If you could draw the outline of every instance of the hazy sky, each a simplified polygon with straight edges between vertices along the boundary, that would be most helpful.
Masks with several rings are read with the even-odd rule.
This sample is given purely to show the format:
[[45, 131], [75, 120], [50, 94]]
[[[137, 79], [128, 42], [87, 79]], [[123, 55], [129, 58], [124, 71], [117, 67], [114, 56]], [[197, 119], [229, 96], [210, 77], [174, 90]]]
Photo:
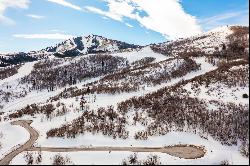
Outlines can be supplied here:
[[249, 25], [249, 5], [248, 0], [0, 0], [0, 52], [26, 51], [37, 50], [53, 45], [63, 40], [76, 36], [86, 36], [90, 34], [94, 34], [131, 43], [143, 45], [161, 42], [178, 38], [191, 36], [211, 29], [218, 26], [227, 25]]

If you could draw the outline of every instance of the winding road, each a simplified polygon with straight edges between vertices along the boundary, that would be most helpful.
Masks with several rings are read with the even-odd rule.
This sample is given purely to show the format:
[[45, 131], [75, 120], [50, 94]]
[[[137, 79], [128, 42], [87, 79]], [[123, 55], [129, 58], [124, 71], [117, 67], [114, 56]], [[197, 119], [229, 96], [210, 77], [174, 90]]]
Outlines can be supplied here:
[[20, 153], [29, 149], [35, 142], [38, 138], [39, 136], [38, 132], [33, 128], [29, 125], [33, 122], [31, 121], [16, 121], [11, 123], [13, 125], [19, 125], [26, 129], [30, 134], [30, 139], [23, 145], [22, 145], [18, 148], [8, 154], [2, 159], [0, 161], [0, 165], [9, 165], [9, 164], [13, 158], [17, 156]]
[[25, 121], [19, 120], [21, 121], [17, 121], [10, 123], [13, 125], [19, 125], [26, 129], [30, 134], [30, 138], [25, 144], [20, 146], [20, 147], [6, 155], [4, 158], [0, 160], [0, 165], [9, 165], [13, 158], [17, 157], [16, 156], [24, 151], [37, 151], [58, 152], [68, 152], [89, 151], [119, 151], [140, 152], [155, 152], [164, 153], [177, 157], [187, 159], [194, 159], [201, 158], [205, 155], [205, 151], [203, 147], [200, 147], [192, 145], [179, 145], [163, 147], [104, 147], [106, 146], [100, 147], [64, 147], [57, 148], [49, 147], [33, 147], [33, 145], [39, 137], [39, 133], [33, 128], [29, 125], [33, 122], [31, 121]]

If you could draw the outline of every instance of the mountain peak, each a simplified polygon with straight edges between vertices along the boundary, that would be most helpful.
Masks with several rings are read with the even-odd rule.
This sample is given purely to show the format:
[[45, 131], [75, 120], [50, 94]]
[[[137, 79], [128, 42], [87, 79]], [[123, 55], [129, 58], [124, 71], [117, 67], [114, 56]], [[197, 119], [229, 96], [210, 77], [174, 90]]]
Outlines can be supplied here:
[[70, 56], [75, 56], [81, 54], [101, 53], [102, 52], [112, 52], [130, 48], [132, 49], [140, 47], [141, 46], [126, 43], [124, 42], [119, 41], [106, 38], [102, 36], [91, 34], [92, 35], [75, 37], [74, 38], [66, 40], [56, 45], [57, 46], [47, 47], [46, 49], [42, 50], [42, 52], [46, 52], [59, 54], [67, 56], [70, 54]]
[[222, 32], [231, 30], [231, 27], [233, 26], [227, 26], [229, 25], [225, 26], [220, 26], [212, 29], [206, 32], [206, 33], [217, 32]]

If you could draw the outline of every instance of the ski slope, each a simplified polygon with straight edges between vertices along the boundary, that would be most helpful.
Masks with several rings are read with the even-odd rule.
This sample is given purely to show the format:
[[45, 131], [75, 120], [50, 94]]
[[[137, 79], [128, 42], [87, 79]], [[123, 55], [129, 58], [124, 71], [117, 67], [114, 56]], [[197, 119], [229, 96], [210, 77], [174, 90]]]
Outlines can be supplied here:
[[20, 79], [25, 76], [30, 74], [32, 70], [34, 65], [37, 62], [29, 62], [25, 63], [22, 67], [19, 68], [18, 73], [12, 76], [2, 80], [0, 80], [0, 86], [2, 86], [2, 85], [7, 83], [13, 81]]
[[112, 54], [112, 56], [116, 56], [124, 58], [127, 58], [129, 62], [130, 63], [140, 60], [147, 57], [151, 57], [157, 59], [153, 62], [158, 62], [171, 58], [164, 55], [157, 53], [154, 52], [150, 47], [151, 46], [146, 46], [148, 47], [145, 47], [138, 51], [134, 51], [128, 52], [118, 53]]
[[[33, 120], [31, 125], [39, 134], [38, 138], [35, 142], [34, 147], [55, 148], [72, 148], [77, 147], [81, 148], [102, 147], [162, 147], [172, 145], [177, 145], [186, 144], [190, 145], [203, 146], [206, 151], [205, 157], [197, 159], [182, 159], [162, 153], [153, 153], [159, 156], [162, 164], [180, 164], [184, 165], [199, 164], [206, 165], [210, 164], [217, 165], [224, 161], [228, 161], [230, 165], [237, 164], [249, 165], [249, 158], [243, 156], [240, 150], [243, 141], [239, 139], [237, 145], [228, 146], [219, 141], [215, 137], [203, 132], [199, 127], [192, 129], [187, 129], [185, 125], [182, 130], [176, 130], [174, 125], [173, 130], [163, 135], [160, 134], [148, 137], [147, 140], [136, 139], [135, 137], [138, 132], [145, 131], [150, 127], [150, 123], [155, 120], [146, 111], [142, 111], [139, 108], [131, 108], [124, 116], [126, 123], [124, 123], [124, 129], [129, 132], [127, 139], [114, 138], [106, 135], [100, 132], [89, 132], [79, 133], [70, 138], [66, 137], [51, 137], [47, 138], [47, 132], [53, 129], [72, 123], [72, 121], [82, 116], [84, 110], [80, 109], [81, 96], [86, 97], [86, 110], [91, 111], [97, 111], [101, 107], [113, 106], [115, 111], [117, 111], [117, 104], [134, 97], [139, 97], [156, 92], [164, 88], [171, 88], [185, 80], [188, 81], [186, 85], [182, 87], [188, 97], [206, 102], [213, 101], [217, 101], [224, 104], [240, 105], [244, 104], [249, 106], [249, 100], [241, 98], [243, 93], [249, 94], [249, 83], [244, 84], [243, 87], [237, 87], [229, 88], [223, 85], [223, 82], [218, 81], [208, 87], [204, 86], [200, 86], [200, 90], [198, 94], [193, 88], [190, 80], [215, 70], [219, 67], [208, 62], [208, 57], [191, 57], [196, 63], [201, 65], [200, 70], [193, 71], [181, 77], [175, 77], [155, 86], [151, 84], [139, 84], [138, 88], [134, 91], [126, 93], [111, 93], [104, 91], [87, 95], [79, 93], [75, 94], [71, 93], [76, 89], [66, 91], [67, 88], [76, 87], [83, 90], [87, 88], [86, 84], [94, 82], [97, 87], [101, 83], [100, 79], [113, 73], [107, 73], [95, 78], [82, 80], [79, 84], [57, 88], [53, 91], [43, 90], [33, 90], [31, 84], [28, 83], [24, 84], [19, 82], [21, 78], [31, 73], [35, 62], [26, 63], [19, 69], [17, 74], [0, 81], [0, 92], [5, 96], [9, 92], [16, 92], [8, 102], [2, 97], [0, 112], [0, 119], [5, 120], [0, 122], [0, 133], [2, 132], [4, 136], [0, 140], [3, 146], [0, 149], [0, 158], [29, 139], [29, 134], [19, 127], [9, 124], [14, 120]], [[229, 35], [234, 32], [227, 27], [222, 27], [191, 38], [177, 40], [177, 45], [173, 47], [173, 52], [178, 53], [189, 47], [194, 47], [207, 53], [213, 53], [216, 46], [220, 50], [223, 44], [227, 44]], [[116, 152], [112, 151], [108, 152], [66, 152], [62, 151], [61, 155], [70, 157], [74, 164], [107, 164], [105, 165], [121, 164], [123, 159], [127, 158], [133, 152]], [[175, 56], [168, 56], [154, 52], [149, 45], [139, 49], [129, 49], [123, 52], [119, 51], [116, 52], [117, 48], [112, 45], [108, 46], [104, 43], [104, 47], [99, 50], [107, 49], [111, 51], [110, 55], [116, 57], [121, 57], [127, 59], [130, 64], [148, 57], [156, 58], [152, 63], [158, 63], [162, 61], [175, 59]], [[24, 107], [34, 103], [40, 106], [47, 104], [52, 104], [55, 108], [50, 117], [44, 113], [24, 113], [24, 116], [14, 119], [8, 119], [8, 115]], [[95, 56], [95, 54], [87, 54], [87, 55], [70, 58], [61, 59], [62, 63], [56, 65], [52, 65], [54, 69], [65, 66], [70, 67], [75, 67], [71, 63], [87, 56]], [[54, 155], [59, 154], [55, 151], [46, 151], [42, 151], [43, 160], [41, 164], [52, 164], [52, 159]], [[69, 40], [63, 45], [58, 46], [58, 53], [77, 48], [75, 44]], [[24, 157], [26, 152], [24, 150], [12, 160], [11, 164], [28, 164]], [[142, 112], [141, 118], [148, 122], [146, 125], [142, 122], [136, 123], [134, 121], [135, 113]], [[171, 64], [165, 64], [165, 68], [160, 67], [156, 69], [159, 73], [164, 72], [168, 72], [166, 68], [174, 69]], [[124, 80], [118, 80], [116, 85], [115, 78], [113, 82], [107, 82], [108, 88], [113, 88]], [[139, 159], [144, 159], [152, 153], [144, 153], [138, 153]], [[212, 103], [207, 105], [209, 111], [218, 106], [217, 105]], [[92, 46], [92, 41], [82, 41], [87, 46]], [[135, 75], [136, 79], [140, 77], [148, 77], [147, 73], [143, 75]], [[244, 66], [231, 67], [234, 70], [242, 69]], [[48, 100], [56, 95], [60, 96], [54, 101]], [[207, 92], [217, 88], [220, 93], [219, 95], [215, 89], [210, 93]], [[155, 77], [160, 77], [157, 73], [152, 72]], [[224, 59], [216, 58], [216, 63]], [[66, 111], [59, 114], [63, 107]], [[27, 90], [25, 96], [20, 93]], [[147, 68], [149, 65], [145, 66], [151, 73], [151, 68]], [[58, 95], [64, 91], [63, 97]], [[81, 50], [84, 55], [87, 50]], [[73, 68], [72, 73], [78, 72]], [[54, 56], [50, 56], [52, 63]], [[243, 124], [241, 129], [246, 129]], [[33, 152], [36, 157], [38, 152]], [[250, 115], [244, 114], [244, 118]], [[144, 66], [137, 69], [140, 71]], [[178, 63], [173, 62], [177, 67]], [[182, 40], [187, 43], [181, 43]], [[78, 97], [69, 97], [74, 95]], [[174, 95], [178, 95], [179, 91]]]

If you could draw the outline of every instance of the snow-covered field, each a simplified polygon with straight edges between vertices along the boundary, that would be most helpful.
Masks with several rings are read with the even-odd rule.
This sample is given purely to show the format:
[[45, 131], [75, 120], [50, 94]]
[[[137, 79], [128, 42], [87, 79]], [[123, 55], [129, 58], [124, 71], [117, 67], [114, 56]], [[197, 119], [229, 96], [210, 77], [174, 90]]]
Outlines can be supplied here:
[[[4, 112], [12, 112], [15, 110], [17, 110], [31, 104], [38, 103], [42, 103], [46, 102], [49, 98], [54, 96], [58, 94], [64, 90], [65, 88], [69, 88], [73, 86], [67, 86], [67, 87], [57, 89], [54, 91], [50, 91], [48, 92], [47, 90], [39, 91], [32, 91], [22, 98], [18, 98], [10, 102], [6, 103], [1, 111]], [[81, 87], [85, 84], [96, 81], [100, 79], [100, 77], [95, 78], [91, 79], [82, 82], [75, 85], [74, 86]], [[15, 81], [9, 81], [8, 84], [9, 86], [12, 82], [15, 86], [17, 84], [17, 80], [13, 80]], [[23, 89], [19, 87], [19, 91]], [[6, 89], [5, 87], [4, 89]]]
[[2, 139], [0, 136], [0, 141], [2, 144], [2, 148], [0, 148], [0, 159], [5, 155], [7, 154], [20, 145], [24, 144], [29, 138], [30, 137], [28, 132], [23, 128], [19, 126], [14, 126], [12, 125], [8, 122], [1, 122], [0, 125], [0, 134], [2, 135]]
[[[220, 84], [218, 84], [210, 85], [209, 87], [205, 87], [204, 85], [200, 87], [200, 92], [199, 90], [198, 94], [193, 92], [191, 89], [191, 84], [187, 84], [184, 88], [184, 89], [188, 90], [189, 93], [191, 97], [198, 97], [199, 99], [210, 100], [215, 100], [223, 102], [230, 102], [238, 104], [249, 104], [249, 100], [246, 98], [247, 99], [242, 99], [242, 94], [246, 93], [247, 94], [249, 95], [249, 87], [239, 87], [227, 88], [224, 86]], [[213, 89], [217, 89], [215, 90], [213, 92]], [[218, 94], [218, 90], [219, 88], [219, 92]]]
[[[208, 160], [208, 158], [194, 159], [196, 160], [190, 159], [181, 159], [173, 157], [167, 154], [159, 153], [138, 153], [138, 159], [141, 160], [145, 160], [148, 156], [152, 155], [156, 155], [160, 157], [161, 164], [164, 165], [218, 165], [223, 161], [228, 159], [226, 158], [231, 158], [231, 160], [229, 160], [229, 164], [232, 165], [247, 165], [250, 163], [246, 160], [241, 160], [243, 159], [239, 156], [231, 156], [229, 152], [227, 151], [222, 151], [224, 150], [220, 151], [219, 156], [218, 154], [211, 156], [212, 160]], [[134, 153], [128, 152], [110, 152], [112, 153], [106, 152], [72, 152], [68, 153], [60, 153], [63, 156], [67, 156], [72, 160], [75, 165], [82, 165], [83, 163], [87, 165], [121, 165], [123, 160], [130, 156], [130, 155]], [[43, 152], [42, 155], [44, 159], [43, 160], [41, 164], [44, 165], [51, 165], [53, 162], [53, 156], [54, 156], [59, 153], [48, 152]], [[23, 152], [15, 158], [13, 160], [10, 165], [22, 164], [20, 165], [25, 165], [26, 163], [23, 157], [25, 153]], [[239, 161], [240, 162], [235, 162], [235, 161]]]
[[[52, 97], [56, 96], [70, 87], [85, 88], [86, 84], [94, 82], [97, 84], [101, 82], [103, 75], [89, 79], [83, 80], [74, 85], [68, 85], [64, 87], [57, 88], [53, 91], [43, 90], [30, 90], [32, 85], [20, 83], [21, 78], [28, 75], [32, 72], [34, 64], [39, 61], [26, 63], [18, 70], [18, 73], [10, 77], [0, 81], [0, 93], [0, 98], [9, 92], [15, 92], [16, 94], [10, 97], [7, 102], [3, 97], [0, 106], [3, 106], [0, 111], [3, 115], [0, 114], [0, 132], [3, 136], [0, 140], [2, 146], [0, 149], [0, 160], [9, 152], [29, 140], [29, 134], [23, 127], [10, 125], [12, 120], [33, 120], [31, 126], [40, 133], [38, 139], [33, 146], [37, 147], [96, 147], [100, 146], [119, 147], [160, 147], [172, 145], [186, 144], [190, 145], [203, 146], [207, 152], [204, 157], [197, 159], [182, 159], [161, 153], [152, 153], [158, 155], [162, 164], [180, 164], [184, 165], [199, 164], [219, 164], [223, 161], [227, 161], [231, 164], [240, 164], [249, 165], [249, 160], [240, 153], [240, 143], [236, 146], [231, 146], [223, 145], [209, 135], [205, 138], [193, 133], [172, 131], [163, 136], [151, 136], [146, 140], [136, 140], [134, 136], [136, 132], [144, 130], [146, 127], [139, 124], [132, 126], [135, 109], [126, 114], [128, 123], [125, 127], [129, 132], [129, 139], [121, 139], [109, 137], [102, 134], [94, 134], [87, 132], [77, 135], [75, 139], [54, 137], [47, 138], [47, 132], [52, 129], [61, 127], [62, 125], [69, 124], [75, 119], [81, 116], [83, 112], [80, 109], [80, 102], [81, 94], [78, 97], [60, 98], [56, 101], [47, 101]], [[200, 69], [196, 71], [192, 71], [181, 77], [174, 78], [169, 81], [153, 86], [146, 83], [136, 91], [112, 94], [110, 93], [96, 93], [84, 96], [87, 101], [88, 110], [96, 110], [101, 107], [113, 106], [115, 111], [117, 108], [117, 104], [126, 100], [136, 97], [145, 96], [167, 87], [172, 87], [181, 82], [190, 80], [197, 77], [218, 69], [218, 66], [210, 64], [205, 57], [192, 58], [196, 63], [201, 65]], [[221, 83], [217, 82], [208, 87], [204, 86], [200, 86], [200, 91], [196, 92], [192, 90], [192, 83], [187, 83], [182, 88], [186, 90], [190, 98], [196, 98], [200, 100], [209, 101], [215, 100], [224, 103], [244, 104], [249, 106], [249, 100], [241, 98], [243, 93], [249, 94], [249, 85], [245, 86], [237, 86], [229, 88], [225, 86]], [[174, 56], [166, 56], [160, 53], [156, 53], [148, 46], [141, 49], [134, 50], [127, 52], [112, 53], [111, 56], [125, 58], [130, 64], [136, 61], [149, 57], [156, 58], [152, 63], [157, 63], [158, 67], [141, 69], [148, 70], [149, 75], [169, 71], [161, 71], [166, 69], [161, 67], [163, 61], [167, 60], [167, 70], [174, 70], [173, 66], [178, 67], [179, 59], [168, 62]], [[69, 156], [74, 164], [103, 164], [108, 165], [121, 164], [123, 159], [126, 159], [133, 152], [62, 152], [63, 156]], [[40, 105], [51, 103], [55, 106], [59, 103], [63, 103], [68, 110], [65, 114], [48, 118], [45, 114], [25, 115], [16, 119], [3, 119], [15, 111], [33, 103]], [[192, 43], [193, 45], [202, 49], [203, 45], [206, 52], [213, 52], [215, 45], [219, 45], [227, 42], [225, 37], [233, 33], [227, 28], [223, 27], [205, 34], [210, 37], [198, 39]], [[52, 157], [58, 153], [51, 152], [42, 152], [43, 159], [41, 164], [52, 164]], [[27, 164], [23, 156], [26, 152], [24, 151], [17, 156], [12, 160], [11, 164]], [[54, 69], [58, 67], [70, 66], [71, 58], [60, 61], [59, 65], [51, 67]], [[63, 52], [68, 49], [72, 49], [76, 46], [66, 42], [67, 47], [59, 46], [58, 49]], [[138, 153], [139, 159], [145, 159], [150, 153]], [[115, 50], [119, 49], [111, 44], [109, 50]], [[236, 70], [244, 66], [237, 66], [230, 70]], [[77, 61], [81, 57], [77, 57], [71, 61]], [[56, 57], [50, 57], [52, 61]], [[208, 106], [212, 109], [212, 104]], [[123, 80], [116, 81], [121, 83]], [[56, 109], [62, 108], [58, 106]]]
[[[219, 164], [223, 161], [227, 161], [231, 164], [238, 165], [248, 165], [249, 163], [248, 159], [242, 156], [239, 152], [236, 146], [231, 147], [227, 146], [222, 146], [219, 142], [215, 141], [211, 138], [207, 140], [201, 138], [197, 135], [188, 133], [172, 132], [165, 136], [159, 137], [154, 137], [147, 141], [136, 142], [127, 140], [123, 141], [109, 139], [101, 136], [91, 136], [87, 135], [83, 137], [75, 139], [72, 141], [68, 142], [68, 140], [61, 139], [57, 139], [51, 140], [50, 145], [53, 146], [63, 147], [68, 145], [78, 147], [82, 145], [86, 147], [88, 142], [92, 142], [91, 146], [100, 146], [104, 145], [109, 146], [145, 146], [149, 147], [151, 146], [160, 147], [165, 145], [186, 144], [193, 144], [205, 146], [206, 150], [206, 154], [205, 157], [198, 159], [180, 159], [176, 157], [171, 156], [167, 154], [159, 153], [137, 153], [140, 160], [147, 159], [145, 158], [151, 154], [159, 156], [162, 164], [167, 165], [197, 165], [201, 164], [210, 165]], [[125, 159], [130, 155], [134, 153], [130, 152], [71, 152], [66, 153], [59, 153], [65, 156], [70, 157], [74, 164], [87, 164], [96, 165], [100, 164], [111, 165], [121, 164], [123, 159]], [[41, 164], [52, 164], [52, 157], [58, 153], [46, 152], [42, 152], [44, 160]], [[24, 152], [13, 159], [12, 164], [25, 164], [23, 156], [26, 153]]]
[[153, 52], [153, 51], [149, 46], [142, 49], [143, 50], [129, 52], [119, 53], [112, 54], [113, 56], [124, 57], [122, 58], [127, 58], [130, 63], [137, 61], [144, 58], [149, 57], [155, 58], [157, 59], [153, 62], [159, 62], [167, 59], [171, 57], [167, 57], [161, 54], [160, 54]]
[[[94, 99], [93, 95], [87, 95], [85, 96], [87, 100], [90, 109], [96, 109], [102, 107], [106, 107], [112, 105], [116, 108], [117, 104], [118, 103], [134, 97], [144, 96], [145, 95], [156, 91], [164, 87], [172, 86], [179, 82], [179, 81], [191, 79], [195, 77], [206, 73], [217, 68], [210, 64], [205, 62], [205, 58], [197, 58], [196, 61], [203, 64], [201, 70], [196, 72], [192, 72], [181, 78], [177, 78], [168, 83], [164, 83], [160, 85], [153, 87], [146, 87], [145, 90], [141, 90], [137, 92], [125, 93], [118, 94], [114, 95], [108, 94], [96, 94], [96, 101], [92, 103], [93, 97]], [[80, 140], [75, 139], [69, 140], [71, 139], [58, 139], [61, 141], [50, 139], [46, 139], [46, 132], [53, 128], [59, 127], [66, 122], [70, 122], [74, 119], [81, 115], [81, 112], [76, 111], [72, 111], [65, 116], [61, 117], [57, 117], [51, 121], [47, 121], [41, 122], [42, 117], [38, 116], [31, 125], [39, 131], [40, 136], [37, 142], [39, 146], [43, 145], [48, 146], [52, 145], [57, 146], [57, 142], [59, 145], [63, 145], [59, 143], [62, 142], [64, 146], [68, 145], [63, 142], [69, 141], [68, 146], [73, 145], [76, 143], [86, 142], [86, 140], [92, 140], [91, 142], [87, 141], [87, 146], [93, 143], [97, 143], [98, 136], [90, 136], [90, 138], [84, 136], [79, 138]], [[66, 99], [61, 99], [60, 102], [65, 104], [69, 106], [69, 105], [73, 105], [74, 107], [79, 108], [80, 106], [79, 102], [74, 98], [70, 98]], [[125, 144], [129, 142], [133, 143], [133, 141], [125, 140], [127, 141], [121, 141]], [[99, 139], [105, 141], [105, 139], [102, 135]], [[114, 140], [108, 138], [106, 139], [114, 142]], [[120, 141], [115, 140], [116, 143]], [[41, 97], [42, 99], [42, 94]]]

